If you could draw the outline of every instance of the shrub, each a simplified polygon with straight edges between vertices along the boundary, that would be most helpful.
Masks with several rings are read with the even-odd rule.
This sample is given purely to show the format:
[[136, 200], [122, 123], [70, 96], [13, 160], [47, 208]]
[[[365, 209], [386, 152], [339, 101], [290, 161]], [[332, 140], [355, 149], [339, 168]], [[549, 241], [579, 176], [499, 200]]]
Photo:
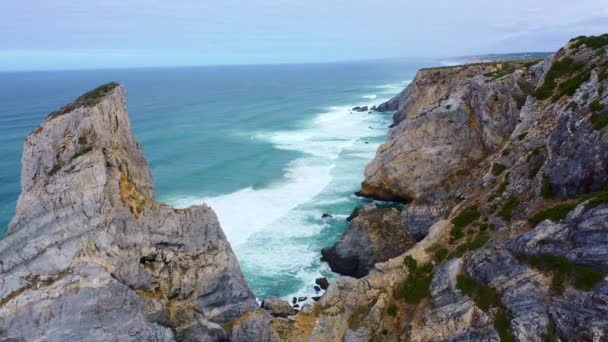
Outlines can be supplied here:
[[559, 293], [563, 292], [566, 286], [573, 286], [582, 291], [589, 291], [603, 279], [604, 275], [599, 271], [590, 267], [577, 265], [561, 255], [553, 255], [549, 254], [539, 255], [529, 255], [521, 254], [516, 256], [520, 262], [524, 262], [541, 271], [552, 273], [552, 288]]
[[446, 248], [442, 248], [438, 250], [437, 250], [434, 255], [434, 260], [438, 263], [442, 262], [447, 256], [448, 255], [448, 251]]
[[515, 341], [515, 338], [511, 334], [510, 330], [511, 326], [510, 327], [510, 322], [507, 316], [504, 312], [499, 312], [495, 315], [494, 322], [494, 326], [496, 330], [499, 335], [501, 342], [508, 342]]
[[502, 151], [502, 156], [507, 156], [511, 153], [511, 149], [509, 148], [507, 148]]
[[426, 264], [419, 267], [416, 260], [409, 256], [404, 259], [405, 264], [408, 268], [409, 273], [408, 273], [407, 277], [401, 285], [401, 294], [407, 303], [413, 304], [417, 304], [429, 295], [429, 288], [432, 278], [433, 265], [429, 264]]
[[589, 48], [596, 50], [608, 45], [608, 34], [603, 34], [599, 36], [580, 36], [571, 40], [574, 42], [573, 47], [577, 49], [583, 45], [587, 46]]
[[395, 304], [391, 304], [387, 309], [387, 311], [388, 315], [392, 317], [396, 317], [397, 315], [397, 308]]
[[528, 219], [528, 221], [533, 227], [544, 220], [548, 219], [554, 222], [558, 222], [566, 218], [568, 213], [573, 210], [577, 206], [574, 204], [562, 204], [557, 206], [542, 210], [536, 213], [535, 215]]
[[503, 164], [499, 163], [494, 163], [492, 169], [492, 174], [495, 176], [499, 175], [501, 173], [508, 168], [507, 167], [507, 166]]
[[561, 83], [559, 87], [562, 93], [567, 95], [572, 96], [580, 86], [585, 82], [589, 80], [590, 75], [587, 71], [586, 73], [580, 73], [573, 77]]
[[478, 235], [474, 240], [467, 244], [467, 249], [471, 251], [476, 250], [484, 246], [490, 239], [489, 235], [485, 232], [482, 232], [478, 234]]
[[546, 199], [550, 199], [555, 197], [555, 195], [550, 184], [548, 176], [544, 175], [543, 178], [541, 188], [541, 196]]
[[51, 120], [55, 118], [68, 113], [79, 107], [91, 107], [99, 104], [104, 96], [115, 88], [119, 86], [119, 83], [111, 82], [86, 93], [79, 97], [72, 103], [64, 107], [57, 111], [53, 112], [48, 116], [48, 120]]
[[528, 133], [529, 132], [524, 132], [520, 134], [517, 137], [518, 140], [520, 141], [524, 140]]
[[498, 196], [502, 195], [507, 188], [509, 184], [509, 182], [508, 177], [505, 177], [504, 181], [500, 184], [497, 190], [496, 195]]
[[464, 228], [479, 218], [481, 214], [477, 206], [475, 205], [469, 207], [465, 209], [457, 216], [450, 221], [456, 227]]
[[558, 79], [565, 75], [574, 73], [583, 67], [583, 64], [577, 63], [569, 57], [566, 57], [554, 62], [551, 67], [546, 74], [545, 79], [543, 83], [533, 94], [534, 97], [539, 100], [545, 100], [551, 97], [557, 84], [557, 79]]
[[586, 210], [592, 209], [593, 208], [599, 205], [604, 203], [608, 203], [608, 183], [604, 188], [603, 190], [593, 193], [589, 195], [589, 201], [586, 205]]
[[600, 101], [597, 99], [593, 101], [592, 101], [589, 106], [590, 110], [596, 112], [601, 110], [602, 109], [602, 105]]
[[512, 196], [502, 207], [501, 210], [497, 213], [502, 219], [506, 221], [510, 221], [512, 217], [514, 211], [520, 203], [518, 198], [516, 196]]
[[594, 113], [591, 116], [590, 120], [594, 129], [596, 130], [600, 130], [602, 129], [608, 125], [608, 116], [600, 114]]
[[501, 341], [515, 341], [511, 333], [511, 328], [507, 310], [504, 306], [496, 290], [487, 284], [479, 284], [472, 278], [465, 274], [457, 274], [457, 282], [456, 287], [462, 292], [473, 300], [479, 308], [488, 313], [494, 314], [494, 325], [500, 337]]

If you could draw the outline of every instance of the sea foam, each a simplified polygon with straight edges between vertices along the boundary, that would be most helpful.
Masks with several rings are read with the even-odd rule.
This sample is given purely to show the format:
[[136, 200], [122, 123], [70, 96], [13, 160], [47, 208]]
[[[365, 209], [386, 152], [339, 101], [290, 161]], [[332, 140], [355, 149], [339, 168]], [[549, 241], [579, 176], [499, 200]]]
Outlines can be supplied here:
[[[299, 129], [268, 132], [264, 131], [253, 133], [252, 138], [272, 143], [274, 148], [301, 152], [304, 156], [289, 163], [285, 169], [283, 178], [264, 188], [256, 189], [249, 187], [224, 195], [200, 198], [192, 197], [178, 197], [169, 201], [177, 207], [185, 207], [195, 204], [206, 203], [216, 211], [221, 224], [239, 259], [246, 277], [257, 289], [257, 296], [272, 293], [271, 284], [263, 280], [289, 278], [298, 285], [289, 291], [287, 297], [292, 295], [309, 297], [315, 295], [312, 285], [316, 277], [331, 273], [326, 264], [319, 261], [320, 246], [311, 243], [323, 230], [329, 228], [330, 223], [320, 219], [322, 206], [346, 205], [348, 212], [334, 214], [336, 220], [343, 220], [352, 208], [347, 203], [355, 199], [349, 197], [360, 182], [364, 165], [373, 157], [378, 144], [365, 140], [384, 136], [390, 117], [382, 113], [352, 112], [351, 107], [370, 104], [354, 104], [347, 106], [334, 106], [301, 123]], [[376, 100], [378, 104], [385, 100]]]

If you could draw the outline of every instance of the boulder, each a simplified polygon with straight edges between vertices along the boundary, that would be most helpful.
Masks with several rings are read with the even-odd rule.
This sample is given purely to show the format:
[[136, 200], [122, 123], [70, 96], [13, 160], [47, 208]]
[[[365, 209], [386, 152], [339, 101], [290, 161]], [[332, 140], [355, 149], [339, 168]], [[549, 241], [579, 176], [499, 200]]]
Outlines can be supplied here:
[[269, 297], [263, 301], [261, 307], [267, 310], [272, 316], [279, 317], [286, 317], [294, 314], [298, 312], [286, 301], [280, 299], [276, 297]]
[[415, 241], [409, 232], [406, 226], [401, 223], [399, 210], [392, 208], [377, 208], [373, 205], [368, 205], [361, 208], [357, 217], [352, 220], [349, 226], [335, 245], [322, 249], [322, 260], [327, 262], [333, 271], [345, 275], [360, 277], [366, 276], [376, 263], [384, 261], [402, 254], [414, 245]]
[[328, 289], [329, 285], [329, 281], [324, 277], [320, 278], [317, 278], [315, 281], [315, 282], [321, 289], [326, 290]]

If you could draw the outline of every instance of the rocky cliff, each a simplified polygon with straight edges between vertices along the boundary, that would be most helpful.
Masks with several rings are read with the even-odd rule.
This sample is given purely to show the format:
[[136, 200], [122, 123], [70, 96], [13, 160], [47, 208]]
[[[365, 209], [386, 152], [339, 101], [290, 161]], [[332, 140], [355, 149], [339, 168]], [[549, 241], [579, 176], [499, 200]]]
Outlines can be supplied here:
[[26, 141], [23, 160], [23, 191], [8, 235], [0, 244], [0, 338], [7, 340], [174, 340], [291, 341], [605, 341], [608, 334], [608, 35], [578, 38], [544, 61], [490, 63], [420, 70], [411, 86], [379, 109], [396, 111], [388, 138], [366, 170], [360, 195], [399, 202], [405, 206], [368, 206], [361, 208], [340, 240], [324, 252], [333, 266], [359, 278], [344, 276], [335, 280], [319, 300], [295, 313], [288, 303], [272, 297], [259, 309], [239, 272], [238, 264], [211, 210], [204, 206], [179, 211], [153, 201], [152, 180], [140, 150], [132, 138], [124, 107], [123, 88], [112, 83], [80, 98], [75, 103], [51, 115]]
[[130, 124], [125, 108], [125, 90], [121, 85], [111, 83], [91, 91], [47, 118], [26, 140], [22, 160], [22, 192], [19, 198], [15, 217], [10, 224], [7, 235], [0, 243], [0, 341], [123, 341], [127, 340], [164, 341], [182, 340], [195, 341], [217, 340], [226, 337], [222, 325], [257, 307], [255, 299], [241, 275], [239, 265], [213, 211], [205, 205], [178, 210], [154, 201], [153, 181], [142, 151], [130, 132]]
[[[397, 241], [382, 229], [406, 229], [419, 243], [401, 247], [404, 254], [375, 265], [368, 275], [361, 278], [342, 277], [336, 280], [316, 304], [304, 307], [299, 314], [280, 318], [262, 309], [246, 315], [232, 325], [231, 336], [236, 341], [527, 341], [602, 341], [608, 339], [608, 35], [577, 38], [544, 61], [493, 63], [421, 70], [407, 89], [379, 109], [396, 110], [386, 143], [380, 147], [374, 160], [368, 165], [360, 194], [369, 197], [406, 203], [400, 214], [401, 224], [381, 225], [381, 218], [374, 221], [354, 219], [344, 236], [329, 251], [342, 251], [341, 268], [358, 263], [367, 251]], [[381, 244], [365, 238], [372, 232], [380, 235]], [[364, 239], [373, 245], [367, 248], [359, 246]], [[360, 231], [364, 237], [352, 237], [353, 231]]]

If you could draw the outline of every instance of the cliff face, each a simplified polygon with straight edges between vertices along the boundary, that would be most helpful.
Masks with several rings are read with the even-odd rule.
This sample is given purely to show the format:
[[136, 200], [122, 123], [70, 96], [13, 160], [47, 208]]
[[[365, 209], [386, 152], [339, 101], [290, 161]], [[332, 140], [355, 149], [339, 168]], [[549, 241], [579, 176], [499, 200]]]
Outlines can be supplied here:
[[52, 115], [26, 141], [23, 160], [23, 191], [8, 236], [0, 242], [0, 338], [10, 340], [173, 340], [308, 341], [604, 341], [608, 333], [608, 35], [597, 37], [579, 37], [545, 61], [474, 65], [422, 70], [407, 89], [381, 108], [397, 109], [388, 138], [368, 167], [361, 193], [371, 197], [409, 202], [401, 209], [363, 208], [338, 243], [329, 250], [340, 257], [340, 265], [363, 278], [339, 277], [314, 305], [305, 305], [297, 315], [276, 297], [259, 309], [239, 272], [238, 264], [211, 210], [205, 205], [179, 211], [153, 201], [152, 181], [141, 151], [131, 136], [124, 106], [124, 88], [113, 84], [98, 89]]
[[[288, 318], [273, 317], [263, 310], [248, 314], [232, 326], [233, 340], [368, 341], [513, 341], [602, 341], [608, 336], [608, 34], [600, 37], [579, 37], [552, 56], [541, 62], [478, 65], [422, 70], [406, 90], [381, 108], [397, 109], [388, 138], [366, 170], [361, 193], [375, 198], [411, 201], [401, 211], [401, 224], [421, 240], [400, 256], [375, 265], [368, 276], [358, 279], [342, 277], [333, 282], [319, 302]], [[348, 249], [343, 243], [352, 240], [347, 233], [334, 248]], [[352, 222], [350, 230], [363, 228]]]
[[[534, 90], [541, 72], [540, 66], [529, 67], [522, 63], [504, 64], [499, 63], [420, 70], [407, 89], [391, 101], [398, 101], [398, 109], [394, 116], [394, 122], [387, 142], [380, 147], [374, 160], [366, 167], [365, 178], [360, 195], [386, 200], [409, 201], [431, 201], [453, 195], [454, 191], [445, 185], [461, 173], [467, 171], [497, 149], [511, 133], [517, 123], [518, 116], [527, 96]], [[506, 68], [518, 68], [514, 71], [500, 78], [483, 75], [498, 74]]]
[[71, 104], [52, 114], [26, 139], [22, 162], [22, 193], [19, 198], [15, 217], [10, 224], [7, 235], [0, 243], [0, 339], [15, 340], [89, 341], [130, 340], [170, 341], [175, 339], [196, 340], [218, 339], [225, 335], [221, 325], [257, 307], [255, 299], [241, 275], [239, 265], [212, 210], [204, 205], [178, 210], [154, 201], [153, 181], [142, 152], [132, 135], [125, 107], [125, 90], [113, 82], [84, 95]]

